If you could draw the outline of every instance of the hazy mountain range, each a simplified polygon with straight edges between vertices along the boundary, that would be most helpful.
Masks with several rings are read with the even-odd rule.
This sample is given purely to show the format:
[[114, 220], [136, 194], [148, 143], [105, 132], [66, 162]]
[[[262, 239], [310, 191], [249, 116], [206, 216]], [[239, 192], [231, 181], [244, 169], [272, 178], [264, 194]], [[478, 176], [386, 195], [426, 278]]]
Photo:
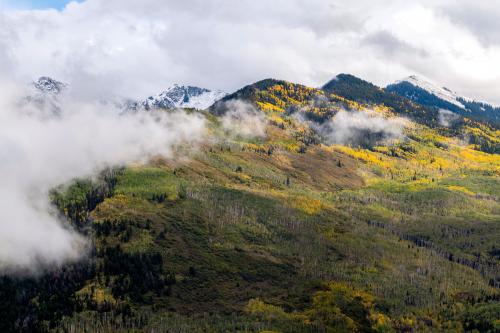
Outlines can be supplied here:
[[[469, 118], [490, 123], [495, 126], [500, 125], [500, 108], [485, 102], [478, 102], [473, 99], [464, 97], [447, 88], [439, 86], [415, 75], [400, 80], [381, 89], [363, 80], [347, 74], [340, 74], [324, 86], [323, 90], [337, 92], [349, 98], [357, 98], [370, 103], [379, 103], [383, 100], [389, 100], [389, 106], [395, 106], [391, 103], [397, 103], [403, 113], [411, 112], [413, 102], [423, 107], [427, 107], [435, 111], [444, 110]], [[211, 90], [204, 88], [174, 84], [158, 94], [150, 96], [141, 101], [130, 99], [123, 99], [118, 103], [113, 103], [127, 111], [147, 110], [156, 109], [189, 108], [201, 110], [206, 109], [229, 94], [219, 90]], [[27, 97], [27, 101], [31, 102], [42, 108], [53, 108], [55, 113], [59, 112], [58, 95], [67, 90], [69, 85], [48, 77], [40, 77], [33, 85], [35, 92]], [[364, 97], [351, 95], [348, 91], [357, 85], [356, 93]], [[392, 96], [384, 92], [393, 93], [403, 98]]]

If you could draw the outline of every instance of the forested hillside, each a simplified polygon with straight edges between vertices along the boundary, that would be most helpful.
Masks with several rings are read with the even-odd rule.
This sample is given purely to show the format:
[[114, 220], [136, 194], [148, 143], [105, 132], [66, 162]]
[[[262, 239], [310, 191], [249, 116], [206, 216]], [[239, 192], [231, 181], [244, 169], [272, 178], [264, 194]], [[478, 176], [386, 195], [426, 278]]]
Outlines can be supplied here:
[[[89, 332], [500, 332], [500, 180], [499, 130], [463, 117], [449, 128], [439, 123], [437, 111], [348, 75], [343, 74], [319, 89], [272, 79], [257, 82], [223, 98], [206, 111], [198, 111], [208, 120], [212, 139], [195, 148], [179, 146], [173, 159], [155, 158], [147, 164], [106, 170], [93, 180], [82, 179], [53, 190], [51, 200], [72, 225], [92, 240], [87, 259], [35, 276], [0, 277], [0, 332]], [[225, 116], [240, 111], [242, 105], [265, 126], [263, 135], [233, 131], [225, 126]]]

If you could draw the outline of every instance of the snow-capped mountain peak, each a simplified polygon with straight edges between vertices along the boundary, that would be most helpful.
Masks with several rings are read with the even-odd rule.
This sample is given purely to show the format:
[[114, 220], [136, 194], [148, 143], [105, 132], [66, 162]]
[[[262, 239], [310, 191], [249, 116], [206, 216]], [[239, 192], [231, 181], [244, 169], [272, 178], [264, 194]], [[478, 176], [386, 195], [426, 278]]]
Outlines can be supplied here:
[[64, 83], [43, 75], [36, 81], [32, 82], [27, 91], [27, 95], [20, 101], [20, 105], [27, 108], [25, 112], [29, 114], [35, 114], [40, 117], [45, 118], [49, 118], [55, 116], [60, 116], [62, 111], [60, 100], [63, 96], [63, 92], [68, 88], [68, 85]]
[[[119, 98], [111, 96], [105, 100], [99, 102], [104, 105], [108, 104], [126, 111], [134, 111], [157, 109], [192, 108], [201, 110], [206, 109], [219, 100], [228, 94], [219, 90], [210, 90], [193, 86], [188, 86], [175, 84], [158, 94], [147, 98], [145, 100], [139, 101], [127, 98]], [[64, 92], [69, 89], [69, 85], [46, 76], [42, 76], [30, 85], [30, 90], [24, 99], [23, 104], [32, 106], [43, 111], [48, 114], [61, 114], [60, 98], [64, 98]]]
[[426, 79], [413, 75], [389, 85], [385, 88], [387, 91], [392, 92], [407, 98], [419, 104], [439, 109], [441, 113], [443, 109], [469, 118], [496, 124], [500, 124], [500, 107], [485, 102], [481, 102], [462, 96], [447, 88], [439, 86]]
[[227, 95], [225, 92], [218, 90], [213, 91], [203, 88], [175, 84], [157, 95], [148, 97], [142, 104], [145, 109], [160, 108], [186, 108], [205, 109], [212, 105], [216, 101]]
[[39, 92], [43, 93], [58, 94], [62, 91], [67, 88], [67, 84], [61, 82], [45, 76], [41, 76], [36, 82], [33, 82], [33, 85], [38, 91]]
[[440, 87], [434, 83], [427, 79], [420, 77], [416, 75], [412, 75], [404, 79], [397, 81], [396, 84], [403, 82], [407, 82], [428, 92], [436, 96], [441, 99], [453, 104], [461, 108], [465, 108], [463, 104], [459, 102], [460, 96], [456, 94], [456, 93], [445, 87]]

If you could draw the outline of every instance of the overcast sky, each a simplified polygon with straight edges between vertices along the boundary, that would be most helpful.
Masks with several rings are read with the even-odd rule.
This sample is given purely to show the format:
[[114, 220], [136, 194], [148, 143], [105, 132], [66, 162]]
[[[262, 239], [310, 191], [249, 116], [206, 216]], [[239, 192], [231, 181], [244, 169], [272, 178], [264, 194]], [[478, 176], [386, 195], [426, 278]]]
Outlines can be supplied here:
[[48, 75], [72, 84], [83, 96], [93, 98], [99, 95], [112, 94], [141, 97], [156, 93], [174, 83], [189, 84], [231, 92], [247, 84], [269, 77], [283, 79], [319, 87], [340, 72], [351, 73], [378, 84], [383, 85], [412, 74], [419, 74], [464, 95], [500, 104], [500, 1], [450, 0], [422, 0], [412, 1], [386, 0], [182, 0], [89, 0], [63, 5], [64, 1], [51, 0], [37, 1], [0, 1], [2, 12], [0, 19], [0, 73], [9, 79], [28, 82], [41, 75]]

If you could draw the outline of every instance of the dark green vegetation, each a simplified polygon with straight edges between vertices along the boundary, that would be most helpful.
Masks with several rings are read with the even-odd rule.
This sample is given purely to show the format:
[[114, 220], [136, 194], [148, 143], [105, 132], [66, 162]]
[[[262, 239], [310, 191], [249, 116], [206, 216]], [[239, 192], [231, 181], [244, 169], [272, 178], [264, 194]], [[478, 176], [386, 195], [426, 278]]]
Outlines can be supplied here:
[[390, 85], [386, 87], [386, 91], [395, 93], [401, 96], [406, 97], [417, 103], [428, 107], [449, 110], [457, 114], [477, 120], [490, 123], [492, 125], [498, 128], [500, 125], [500, 108], [484, 103], [474, 101], [470, 101], [460, 98], [458, 101], [464, 105], [466, 109], [460, 107], [447, 101], [441, 99], [421, 88], [415, 86], [408, 82], [402, 82]]
[[397, 113], [411, 118], [430, 126], [436, 126], [438, 123], [438, 110], [434, 108], [430, 108], [425, 105], [415, 103], [411, 100], [395, 93], [378, 87], [368, 82], [348, 74], [341, 74], [323, 86], [323, 90], [330, 93], [334, 93], [345, 98], [367, 104], [382, 104], [393, 109]]
[[[217, 143], [201, 147], [187, 162], [155, 160], [148, 165], [105, 172], [97, 181], [80, 181], [53, 193], [53, 201], [74, 225], [94, 241], [90, 258], [35, 278], [3, 277], [0, 281], [0, 331], [103, 332], [485, 332], [500, 332], [500, 211], [499, 156], [481, 151], [480, 144], [463, 145], [456, 132], [470, 130], [487, 143], [498, 142], [498, 132], [465, 119], [462, 129], [440, 128], [432, 119], [418, 112], [426, 109], [407, 100], [386, 100], [379, 88], [356, 81], [350, 85], [341, 77], [331, 88], [321, 90], [276, 80], [265, 80], [238, 91], [211, 109], [214, 114], [223, 114], [227, 109], [225, 102], [236, 99], [254, 104], [269, 120], [266, 139], [222, 138]], [[389, 118], [404, 113], [416, 121], [405, 129], [405, 138], [386, 146], [357, 147], [322, 144], [322, 137], [294, 116], [298, 111], [313, 122], [326, 122], [341, 109], [362, 109], [368, 105]], [[208, 114], [215, 136], [222, 136], [218, 118]]]

